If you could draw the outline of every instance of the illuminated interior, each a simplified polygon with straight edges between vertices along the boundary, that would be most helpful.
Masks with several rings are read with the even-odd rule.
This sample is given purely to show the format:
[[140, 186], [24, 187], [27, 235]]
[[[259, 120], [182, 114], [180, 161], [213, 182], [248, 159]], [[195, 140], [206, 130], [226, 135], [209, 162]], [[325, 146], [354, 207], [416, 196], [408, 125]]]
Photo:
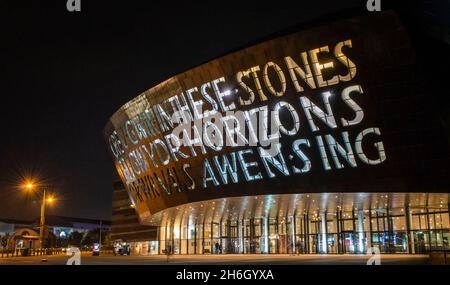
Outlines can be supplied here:
[[249, 254], [253, 253], [274, 254], [301, 253], [306, 254], [318, 253], [325, 254], [365, 254], [368, 248], [374, 246], [378, 247], [382, 253], [424, 253], [433, 250], [449, 248], [450, 233], [448, 203], [449, 194], [403, 193], [324, 193], [314, 194], [276, 195], [228, 198], [192, 203], [169, 209], [151, 217], [150, 223], [159, 225], [159, 253], [164, 254], [169, 248], [176, 254], [241, 253]]

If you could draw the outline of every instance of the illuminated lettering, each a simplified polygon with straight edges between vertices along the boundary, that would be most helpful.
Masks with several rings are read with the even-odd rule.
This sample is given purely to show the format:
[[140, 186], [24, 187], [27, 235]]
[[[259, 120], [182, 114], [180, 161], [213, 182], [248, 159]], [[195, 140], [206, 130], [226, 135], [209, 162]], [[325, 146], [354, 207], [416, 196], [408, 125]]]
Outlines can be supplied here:
[[207, 188], [207, 183], [211, 181], [215, 185], [213, 186], [218, 186], [219, 184], [218, 180], [216, 178], [212, 168], [207, 158], [204, 161], [204, 165], [203, 170], [204, 168], [203, 179], [203, 187], [206, 188]]
[[253, 154], [253, 150], [249, 149], [245, 150], [242, 150], [237, 152], [238, 156], [238, 159], [244, 174], [246, 181], [250, 181], [262, 179], [262, 174], [258, 171], [256, 174], [252, 175], [250, 173], [249, 168], [256, 167], [258, 167], [258, 163], [256, 161], [248, 162], [245, 161], [244, 156], [246, 154]]
[[[276, 147], [277, 151], [277, 156], [273, 156], [268, 153], [264, 148], [258, 147], [258, 151], [262, 160], [264, 166], [268, 174], [269, 178], [273, 178], [277, 176], [276, 175], [270, 168], [269, 164], [273, 166], [281, 173], [285, 176], [289, 176], [290, 174], [288, 168], [286, 164], [283, 156], [281, 152], [281, 144], [277, 143], [275, 147]], [[278, 157], [278, 160], [275, 158]]]
[[[274, 116], [275, 123], [278, 125], [280, 131], [285, 134], [289, 136], [295, 135], [299, 130], [300, 128], [300, 121], [297, 112], [292, 105], [286, 102], [282, 101], [275, 105]], [[293, 121], [294, 122], [293, 127], [291, 130], [287, 130], [285, 126], [281, 123], [279, 115], [281, 107], [287, 110], [291, 116], [291, 117]]]
[[204, 103], [202, 99], [195, 101], [192, 94], [195, 92], [198, 92], [197, 86], [186, 91], [187, 97], [189, 102], [190, 102], [194, 115], [194, 119], [197, 120], [202, 119], [203, 117], [202, 106]]
[[223, 99], [225, 97], [231, 95], [231, 91], [228, 90], [223, 92], [221, 90], [220, 92], [219, 83], [225, 82], [225, 78], [224, 77], [220, 77], [222, 78], [217, 79], [212, 82], [213, 89], [218, 100], [220, 108], [224, 112], [232, 110], [234, 110], [236, 107], [234, 103], [234, 102], [229, 105], [225, 105], [225, 103]]
[[154, 110], [154, 112], [156, 115], [160, 127], [163, 132], [167, 131], [173, 128], [174, 126], [173, 122], [171, 118], [163, 108], [160, 104], [155, 104], [157, 105], [153, 106]]
[[380, 130], [377, 128], [368, 128], [359, 133], [356, 139], [355, 144], [355, 149], [358, 156], [363, 162], [369, 165], [376, 165], [381, 163], [386, 160], [386, 154], [384, 148], [383, 142], [378, 142], [374, 143], [374, 147], [376, 148], [378, 152], [379, 158], [373, 160], [368, 158], [364, 153], [362, 147], [362, 142], [364, 137], [369, 134], [374, 134], [380, 136], [381, 134]]
[[173, 121], [179, 124], [184, 123], [186, 123], [193, 120], [193, 118], [188, 105], [184, 96], [184, 94], [181, 94], [182, 102], [183, 100], [183, 105], [181, 105], [180, 101], [176, 95], [171, 97], [166, 101], [171, 104], [173, 111], [173, 116], [172, 121]]
[[[227, 138], [226, 145], [233, 146], [233, 147], [238, 146], [243, 146], [248, 144], [248, 141], [244, 134], [245, 120], [244, 116], [242, 112], [237, 112], [236, 115], [231, 115], [223, 117], [221, 120], [223, 124]], [[234, 141], [234, 134], [237, 138], [237, 142]], [[231, 127], [230, 121], [232, 121], [232, 125]]]
[[205, 144], [215, 151], [219, 151], [222, 149], [223, 145], [223, 136], [221, 130], [221, 128], [216, 124], [220, 124], [222, 126], [220, 119], [218, 123], [214, 123], [211, 121], [206, 121], [203, 126], [203, 137]]
[[[269, 62], [264, 66], [263, 73], [263, 79], [266, 86], [270, 93], [278, 97], [283, 96], [286, 90], [286, 82], [285, 77], [283, 72], [279, 66], [273, 62]], [[276, 91], [272, 85], [269, 78], [268, 73], [269, 66], [275, 70], [281, 86], [281, 90], [280, 91]]]
[[167, 143], [168, 148], [171, 154], [175, 161], [179, 161], [178, 160], [176, 153], [184, 159], [189, 158], [189, 156], [180, 151], [181, 144], [179, 138], [173, 134], [172, 133], [165, 136], [165, 139]]
[[[153, 142], [153, 144], [156, 150], [156, 154], [157, 153], [160, 160], [163, 165], [167, 165], [169, 163], [170, 159], [170, 155], [169, 151], [167, 147], [163, 141], [159, 139], [155, 139]], [[161, 148], [164, 152], [164, 153], [161, 152]], [[159, 146], [161, 147], [158, 147]]]
[[311, 57], [312, 68], [315, 75], [318, 86], [319, 87], [323, 87], [338, 84], [339, 82], [339, 77], [336, 75], [334, 76], [330, 79], [325, 82], [323, 79], [322, 70], [332, 68], [334, 67], [334, 63], [331, 61], [323, 64], [319, 63], [318, 57], [317, 54], [323, 52], [329, 52], [329, 48], [328, 46], [324, 46], [322, 47], [310, 50], [309, 53], [310, 59]]
[[325, 146], [323, 142], [323, 140], [321, 136], [316, 136], [316, 141], [318, 146], [324, 169], [328, 171], [329, 170], [331, 170], [331, 166], [330, 166], [326, 152]]
[[351, 167], [357, 167], [357, 166], [351, 145], [349, 139], [349, 137], [348, 132], [343, 132], [342, 135], [343, 141], [344, 139], [344, 144], [345, 148], [343, 147], [338, 143], [336, 141], [333, 136], [327, 134], [325, 137], [326, 140], [334, 162], [336, 167], [339, 169], [344, 168], [344, 165], [339, 161], [338, 154], [346, 160]]
[[184, 164], [183, 167], [183, 173], [187, 176], [191, 183], [191, 184], [186, 186], [187, 189], [190, 190], [194, 190], [196, 186], [195, 182], [194, 180], [188, 172], [187, 169], [191, 167], [191, 165], [189, 164]]
[[[211, 188], [237, 183], [244, 178], [248, 182], [267, 178], [276, 180], [294, 174], [310, 173], [312, 169], [322, 172], [380, 164], [387, 159], [381, 136], [373, 144], [371, 135], [382, 136], [379, 129], [375, 127], [367, 128], [366, 115], [363, 109], [371, 99], [359, 83], [347, 83], [341, 87], [325, 88], [332, 85], [353, 80], [358, 72], [355, 63], [348, 58], [347, 50], [352, 48], [351, 38], [335, 44], [331, 53], [329, 46], [321, 44], [306, 51], [295, 51], [296, 56], [289, 55], [257, 54], [242, 58], [243, 71], [230, 71], [235, 66], [216, 66], [209, 72], [203, 72], [201, 68], [191, 74], [201, 74], [199, 78], [188, 78], [191, 73], [170, 79], [160, 86], [151, 89], [125, 105], [113, 116], [105, 134], [119, 176], [124, 181], [132, 199], [138, 201], [155, 199], [163, 195], [200, 188]], [[303, 114], [309, 123], [301, 125], [300, 118]], [[157, 208], [166, 203], [159, 200], [154, 202]], [[222, 76], [216, 74], [221, 71], [230, 72]], [[151, 204], [147, 201], [148, 210], [153, 211]], [[298, 96], [307, 89], [307, 96]], [[241, 110], [236, 110], [237, 106], [247, 106]], [[260, 182], [258, 189], [264, 185]], [[338, 68], [333, 75], [334, 67]], [[328, 129], [331, 133], [323, 133]]]
[[356, 92], [363, 94], [363, 91], [360, 85], [354, 85], [346, 88], [342, 91], [342, 99], [348, 107], [349, 106], [355, 113], [355, 118], [349, 121], [344, 118], [341, 118], [342, 125], [345, 127], [359, 124], [363, 119], [364, 117], [364, 112], [360, 106], [353, 100], [351, 98], [349, 93]]
[[309, 140], [305, 139], [298, 139], [293, 142], [292, 148], [295, 154], [300, 158], [303, 163], [304, 167], [300, 169], [296, 168], [298, 167], [292, 166], [293, 173], [305, 173], [310, 171], [311, 167], [311, 162], [309, 159], [300, 148], [301, 145], [305, 145], [309, 148], [311, 146]]
[[300, 85], [298, 79], [297, 80], [297, 75], [312, 89], [316, 89], [316, 87], [312, 72], [309, 64], [308, 61], [306, 52], [302, 52], [304, 53], [301, 53], [301, 58], [303, 62], [304, 68], [305, 70], [301, 69], [295, 61], [289, 56], [288, 56], [284, 58], [292, 81], [297, 92], [303, 92], [304, 88]]
[[357, 70], [356, 65], [342, 52], [342, 48], [345, 46], [352, 47], [352, 43], [350, 39], [345, 41], [340, 42], [335, 46], [334, 50], [334, 54], [337, 60], [348, 68], [348, 74], [344, 76], [339, 75], [339, 80], [344, 82], [349, 81], [355, 77]]
[[330, 127], [333, 128], [337, 128], [337, 126], [331, 107], [329, 100], [331, 93], [329, 92], [322, 92], [322, 96], [327, 114], [315, 104], [311, 100], [304, 96], [300, 97], [300, 101], [306, 116], [309, 124], [312, 131], [318, 131], [319, 129], [314, 122], [311, 114], [313, 114]]
[[259, 66], [255, 66], [249, 69], [249, 70], [254, 82], [259, 96], [261, 101], [265, 101], [267, 100], [267, 96], [263, 92], [261, 83], [259, 79], [258, 74], [257, 72], [260, 71], [260, 67]]
[[230, 154], [231, 158], [231, 164], [229, 161], [226, 154], [222, 155], [222, 163], [219, 162], [219, 160], [218, 156], [213, 156], [213, 160], [218, 170], [223, 183], [224, 184], [228, 184], [228, 174], [229, 174], [233, 183], [237, 183], [238, 181], [237, 168], [236, 156], [235, 152], [234, 152]]
[[245, 77], [249, 77], [250, 73], [250, 71], [240, 71], [236, 73], [236, 80], [240, 87], [249, 95], [248, 99], [246, 99], [244, 100], [240, 95], [239, 99], [239, 103], [243, 106], [250, 105], [254, 102], [255, 96], [254, 92], [247, 84], [243, 82], [242, 78]]
[[204, 117], [206, 117], [217, 114], [218, 109], [218, 105], [216, 101], [208, 94], [207, 89], [207, 88], [211, 89], [212, 88], [210, 83], [208, 82], [203, 84], [202, 85], [200, 91], [200, 92], [203, 97], [212, 107], [212, 108], [213, 109], [204, 111]]

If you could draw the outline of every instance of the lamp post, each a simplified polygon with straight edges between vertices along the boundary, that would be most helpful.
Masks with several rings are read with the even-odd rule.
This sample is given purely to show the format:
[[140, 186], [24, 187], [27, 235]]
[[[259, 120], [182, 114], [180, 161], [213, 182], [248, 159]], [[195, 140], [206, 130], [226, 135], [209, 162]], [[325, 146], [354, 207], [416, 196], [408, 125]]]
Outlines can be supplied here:
[[[40, 189], [42, 189], [42, 198], [40, 212], [39, 234], [40, 245], [40, 249], [42, 249], [43, 248], [44, 236], [45, 214], [45, 209], [46, 203], [52, 203], [55, 199], [51, 196], [47, 198], [47, 196], [46, 189], [50, 187], [48, 186], [41, 186]], [[36, 186], [32, 183], [28, 183], [24, 186], [29, 190], [33, 190], [39, 186]]]
[[44, 187], [43, 189], [43, 198], [41, 203], [40, 218], [40, 233], [39, 237], [40, 241], [40, 247], [42, 250], [44, 239], [44, 233], [45, 215], [45, 211], [46, 195], [46, 191]]

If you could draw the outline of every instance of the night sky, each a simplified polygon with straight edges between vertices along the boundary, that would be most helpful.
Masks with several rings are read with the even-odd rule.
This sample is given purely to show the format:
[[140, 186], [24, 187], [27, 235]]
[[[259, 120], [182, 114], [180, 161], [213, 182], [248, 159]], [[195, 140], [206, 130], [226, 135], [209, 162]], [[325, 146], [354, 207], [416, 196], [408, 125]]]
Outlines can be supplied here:
[[27, 176], [53, 186], [59, 202], [49, 209], [50, 214], [81, 217], [110, 219], [111, 213], [112, 183], [115, 178], [115, 170], [102, 136], [102, 131], [109, 117], [122, 105], [145, 90], [174, 75], [230, 51], [298, 23], [307, 22], [336, 11], [354, 7], [365, 7], [365, 1], [305, 1], [295, 4], [290, 1], [254, 1], [220, 1], [213, 5], [209, 2], [187, 1], [141, 1], [147, 5], [131, 1], [82, 0], [82, 12], [70, 14], [66, 9], [66, 0], [52, 1], [11, 1], [0, 1], [1, 99], [0, 174], [0, 218], [33, 219], [39, 214], [35, 196], [27, 195], [19, 187]]

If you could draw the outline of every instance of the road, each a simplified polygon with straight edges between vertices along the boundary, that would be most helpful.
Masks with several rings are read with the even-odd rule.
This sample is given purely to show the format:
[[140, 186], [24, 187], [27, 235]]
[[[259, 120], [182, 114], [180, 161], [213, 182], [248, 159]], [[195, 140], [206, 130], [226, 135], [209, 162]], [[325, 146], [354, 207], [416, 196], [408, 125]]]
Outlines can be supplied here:
[[[168, 260], [166, 256], [119, 256], [107, 255], [101, 256], [81, 255], [81, 265], [164, 265], [168, 264], [179, 265], [193, 265], [197, 264], [218, 265], [239, 265], [244, 264], [267, 265], [365, 265], [369, 257], [362, 255], [302, 255], [298, 256], [286, 255], [192, 255], [170, 256]], [[57, 256], [0, 258], [0, 265], [65, 265], [69, 257], [63, 255]], [[407, 255], [394, 254], [390, 255], [381, 255], [381, 265], [423, 265], [428, 264], [428, 255]], [[43, 258], [47, 260], [42, 261]]]

